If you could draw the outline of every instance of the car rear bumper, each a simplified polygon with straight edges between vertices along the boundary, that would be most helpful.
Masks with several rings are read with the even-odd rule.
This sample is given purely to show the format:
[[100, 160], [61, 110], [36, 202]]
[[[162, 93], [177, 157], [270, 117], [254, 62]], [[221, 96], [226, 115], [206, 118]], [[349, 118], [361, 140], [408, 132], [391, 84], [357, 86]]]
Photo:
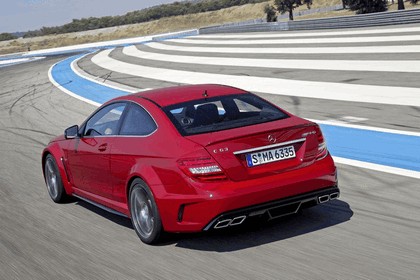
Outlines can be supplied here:
[[218, 216], [209, 223], [204, 229], [204, 231], [215, 229], [219, 229], [239, 225], [251, 218], [260, 217], [265, 216], [269, 220], [296, 213], [300, 210], [333, 200], [339, 198], [340, 192], [338, 186], [334, 186], [325, 189], [282, 199], [248, 207], [224, 213]]
[[178, 194], [168, 194], [162, 188], [155, 194], [164, 229], [169, 232], [196, 232], [227, 227], [241, 224], [247, 219], [261, 215], [266, 215], [270, 218], [274, 218], [289, 214], [293, 214], [302, 208], [316, 205], [339, 197], [336, 168], [332, 159], [330, 156], [304, 168], [257, 179], [234, 182], [230, 180], [200, 184], [190, 180], [188, 184], [196, 190], [195, 194], [182, 195]]

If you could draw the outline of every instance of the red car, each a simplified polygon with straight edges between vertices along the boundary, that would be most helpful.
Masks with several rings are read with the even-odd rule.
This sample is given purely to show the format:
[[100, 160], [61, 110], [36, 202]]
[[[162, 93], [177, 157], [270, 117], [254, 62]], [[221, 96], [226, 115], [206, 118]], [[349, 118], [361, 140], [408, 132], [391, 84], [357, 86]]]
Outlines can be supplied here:
[[66, 129], [64, 134], [52, 140], [43, 152], [42, 161], [45, 180], [49, 194], [55, 202], [61, 202], [68, 196], [74, 196], [107, 210], [131, 218], [134, 229], [142, 241], [149, 244], [157, 241], [163, 231], [172, 232], [197, 232], [236, 226], [256, 218], [271, 219], [294, 213], [303, 208], [317, 205], [339, 197], [336, 168], [332, 158], [329, 154], [321, 130], [317, 124], [295, 116], [253, 94], [240, 89], [219, 85], [192, 85], [153, 90], [116, 98], [103, 105], [90, 116], [80, 127], [76, 125]]

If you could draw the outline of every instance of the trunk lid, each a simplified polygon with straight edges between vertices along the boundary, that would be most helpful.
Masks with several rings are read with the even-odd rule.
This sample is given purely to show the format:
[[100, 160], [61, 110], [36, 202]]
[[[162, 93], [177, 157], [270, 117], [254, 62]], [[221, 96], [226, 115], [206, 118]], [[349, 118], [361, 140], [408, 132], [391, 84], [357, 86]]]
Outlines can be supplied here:
[[318, 142], [316, 124], [300, 118], [293, 116], [290, 118], [254, 125], [215, 132], [188, 136], [186, 138], [203, 146], [222, 168], [230, 179], [234, 181], [239, 181], [259, 178], [276, 174], [304, 167], [311, 164], [315, 161], [318, 150]]

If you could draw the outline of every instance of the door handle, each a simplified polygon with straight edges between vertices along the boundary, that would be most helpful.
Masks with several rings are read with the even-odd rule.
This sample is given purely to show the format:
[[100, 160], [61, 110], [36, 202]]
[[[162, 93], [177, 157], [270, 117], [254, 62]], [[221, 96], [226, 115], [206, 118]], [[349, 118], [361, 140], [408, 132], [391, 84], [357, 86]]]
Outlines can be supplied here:
[[98, 148], [99, 151], [102, 152], [106, 151], [107, 147], [107, 144], [101, 144]]

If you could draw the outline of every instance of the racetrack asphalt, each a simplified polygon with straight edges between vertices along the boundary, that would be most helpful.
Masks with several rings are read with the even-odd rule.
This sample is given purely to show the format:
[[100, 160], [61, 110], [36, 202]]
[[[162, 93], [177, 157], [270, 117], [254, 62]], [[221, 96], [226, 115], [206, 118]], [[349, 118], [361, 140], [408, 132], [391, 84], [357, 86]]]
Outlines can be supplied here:
[[[0, 279], [416, 279], [420, 273], [419, 261], [420, 257], [420, 192], [417, 179], [338, 164], [341, 199], [304, 211], [300, 214], [257, 226], [213, 233], [170, 235], [160, 246], [148, 246], [141, 243], [127, 219], [112, 215], [78, 200], [63, 204], [55, 204], [49, 198], [42, 175], [41, 152], [50, 139], [72, 124], [79, 124], [96, 108], [59, 91], [49, 82], [47, 73], [50, 66], [66, 57], [56, 57], [0, 69], [0, 159]], [[418, 127], [405, 112], [408, 107], [366, 104], [370, 123], [387, 124], [387, 108], [395, 112], [393, 122], [400, 126], [408, 123], [414, 132]], [[289, 104], [289, 110], [305, 116], [313, 111], [322, 116], [324, 111], [309, 100], [296, 107], [288, 96], [271, 97]], [[350, 112], [355, 110], [351, 105], [339, 107]], [[151, 84], [160, 85], [157, 81], [147, 80]], [[414, 107], [411, 114], [419, 115]]]

